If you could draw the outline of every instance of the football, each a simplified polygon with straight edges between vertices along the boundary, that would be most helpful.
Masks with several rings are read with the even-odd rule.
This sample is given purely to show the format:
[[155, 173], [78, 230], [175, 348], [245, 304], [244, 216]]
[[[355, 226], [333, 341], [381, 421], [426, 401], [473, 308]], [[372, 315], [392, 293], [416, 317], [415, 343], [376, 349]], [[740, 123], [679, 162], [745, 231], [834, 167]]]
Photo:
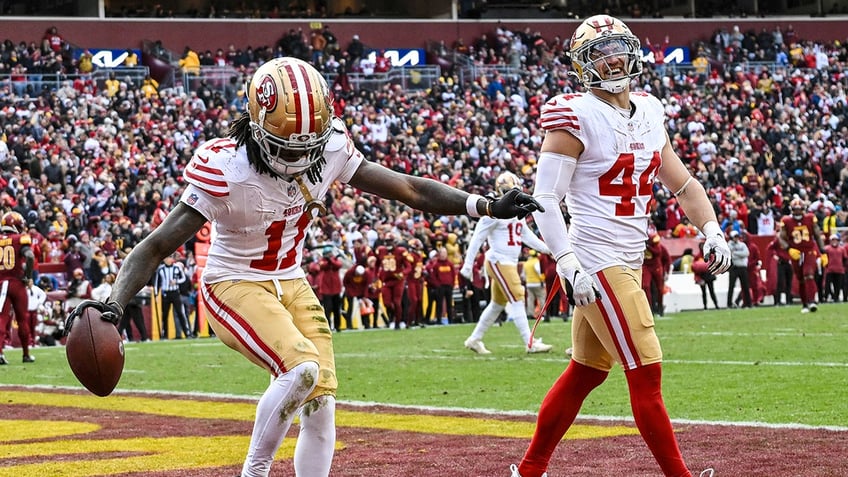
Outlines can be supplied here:
[[66, 342], [66, 357], [72, 371], [81, 384], [92, 393], [101, 397], [109, 395], [114, 389], [121, 377], [124, 364], [124, 349], [123, 342], [117, 327], [108, 321], [101, 319], [101, 312], [92, 307], [87, 307], [73, 323]]

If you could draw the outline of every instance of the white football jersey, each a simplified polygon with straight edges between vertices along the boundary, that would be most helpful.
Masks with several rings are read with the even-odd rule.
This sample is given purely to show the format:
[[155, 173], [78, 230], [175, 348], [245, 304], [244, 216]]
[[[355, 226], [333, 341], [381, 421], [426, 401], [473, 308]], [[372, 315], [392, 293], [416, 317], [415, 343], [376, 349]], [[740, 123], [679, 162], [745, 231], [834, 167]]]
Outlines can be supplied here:
[[[213, 223], [214, 233], [202, 279], [208, 283], [237, 279], [260, 281], [273, 278], [288, 279], [305, 277], [301, 266], [306, 230], [319, 211], [307, 206], [307, 202], [296, 180], [286, 181], [258, 173], [248, 162], [246, 147], [238, 147], [231, 138], [209, 140], [197, 148], [183, 175], [188, 185], [181, 198], [182, 202], [195, 209]], [[334, 181], [346, 182], [350, 180], [364, 159], [349, 138], [341, 121], [336, 119], [331, 126], [335, 129], [324, 151], [325, 164], [319, 183], [312, 183], [305, 174], [301, 177], [312, 197], [323, 204], [323, 199]]]
[[655, 178], [661, 165], [661, 152], [667, 140], [662, 103], [646, 93], [634, 92], [629, 95], [635, 109], [631, 117], [624, 117], [619, 110], [590, 93], [566, 94], [554, 97], [542, 108], [541, 125], [545, 130], [565, 129], [583, 143], [584, 150], [577, 161], [576, 168], [565, 199], [571, 219], [569, 230], [570, 241], [579, 261], [588, 272], [592, 273], [615, 264], [626, 264], [634, 268], [641, 266]]
[[467, 249], [464, 261], [466, 267], [471, 267], [476, 258], [478, 252], [484, 242], [488, 241], [488, 249], [486, 253], [486, 259], [491, 262], [504, 264], [517, 265], [523, 244], [542, 253], [549, 253], [547, 246], [527, 225], [524, 219], [513, 218], [509, 219], [498, 219], [490, 217], [481, 217], [475, 227]]

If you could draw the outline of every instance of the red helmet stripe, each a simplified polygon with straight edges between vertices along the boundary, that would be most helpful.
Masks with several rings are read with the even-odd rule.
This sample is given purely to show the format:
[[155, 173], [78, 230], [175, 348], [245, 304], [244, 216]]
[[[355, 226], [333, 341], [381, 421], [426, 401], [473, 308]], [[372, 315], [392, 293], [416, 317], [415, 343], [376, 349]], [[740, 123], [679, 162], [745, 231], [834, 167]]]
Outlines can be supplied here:
[[308, 134], [315, 131], [316, 127], [314, 113], [314, 97], [313, 86], [307, 70], [305, 66], [301, 64], [293, 65], [290, 63], [286, 65], [286, 71], [293, 89], [293, 98], [297, 112], [299, 113], [295, 115], [296, 120], [295, 129], [302, 134]]
[[317, 128], [314, 111], [315, 111], [315, 98], [316, 88], [320, 93], [320, 85], [312, 85], [310, 77], [306, 69], [303, 65], [299, 65], [302, 73], [305, 84], [306, 98], [308, 105], [306, 111], [308, 111], [308, 121], [306, 133], [315, 132]]
[[302, 72], [293, 70], [291, 62], [286, 62], [284, 66], [292, 90], [293, 105], [295, 109], [295, 129], [299, 132], [303, 132], [303, 121], [302, 114], [299, 113], [303, 110], [302, 106], [303, 101], [301, 88], [303, 88], [302, 81], [299, 81], [298, 74]]

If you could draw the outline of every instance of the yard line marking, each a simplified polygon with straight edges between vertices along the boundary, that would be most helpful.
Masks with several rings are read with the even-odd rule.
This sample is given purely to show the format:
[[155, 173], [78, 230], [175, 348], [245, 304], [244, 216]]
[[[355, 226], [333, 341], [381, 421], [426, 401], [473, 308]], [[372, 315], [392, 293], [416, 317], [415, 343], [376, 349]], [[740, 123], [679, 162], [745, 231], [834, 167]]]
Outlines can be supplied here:
[[748, 337], [770, 337], [774, 336], [779, 337], [825, 337], [844, 336], [843, 333], [836, 334], [827, 332], [819, 333], [812, 333], [801, 330], [786, 330], [782, 331], [760, 332], [735, 332], [715, 331], [693, 332], [662, 332], [662, 338], [681, 336], [685, 337], [690, 336], [695, 336]]
[[[530, 359], [534, 361], [563, 363], [567, 363], [567, 359], [553, 354], [549, 357], [535, 356], [531, 359], [524, 356], [489, 355], [483, 356], [469, 354], [465, 356], [455, 356], [455, 349], [432, 349], [433, 354], [419, 355], [405, 354], [403, 359], [413, 359], [428, 360], [439, 359], [472, 361], [487, 360], [510, 361], [526, 361]], [[664, 359], [663, 363], [671, 364], [696, 365], [748, 365], [810, 367], [839, 368], [848, 367], [848, 362], [802, 362], [768, 361], [696, 360], [684, 360]], [[377, 353], [335, 353], [336, 358], [384, 359], [388, 360], [396, 358]], [[520, 348], [517, 344], [514, 348]]]
[[[537, 412], [531, 411], [509, 410], [501, 410], [486, 408], [443, 407], [397, 404], [388, 404], [384, 402], [373, 402], [338, 400], [339, 404], [352, 407], [377, 407], [427, 412], [467, 412], [495, 416], [535, 417]], [[672, 419], [672, 423], [680, 425], [700, 425], [763, 428], [794, 430], [825, 430], [839, 432], [848, 432], [848, 427], [844, 426], [820, 425], [813, 425], [794, 423], [771, 423], [756, 421], [717, 421], [682, 419]], [[261, 392], [254, 395], [244, 395], [219, 393], [142, 390], [126, 390], [116, 389], [111, 395], [128, 394], [158, 396], [173, 396], [185, 398], [204, 398], [237, 400], [255, 402], [260, 398]], [[634, 422], [633, 416], [604, 416], [579, 414], [578, 421], [589, 420], [613, 422]], [[24, 386], [20, 385], [9, 385], [0, 383], [0, 389], [7, 388], [19, 388], [28, 389], [81, 391], [81, 387], [41, 385]]]

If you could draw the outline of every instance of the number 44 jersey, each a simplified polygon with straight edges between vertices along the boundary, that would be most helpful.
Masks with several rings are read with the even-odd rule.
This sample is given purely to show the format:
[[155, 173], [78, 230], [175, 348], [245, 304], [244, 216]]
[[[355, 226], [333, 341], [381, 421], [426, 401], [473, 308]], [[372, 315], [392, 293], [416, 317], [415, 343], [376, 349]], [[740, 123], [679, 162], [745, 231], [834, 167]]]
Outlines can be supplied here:
[[206, 283], [238, 279], [256, 281], [299, 278], [306, 276], [301, 267], [306, 230], [312, 221], [323, 209], [323, 199], [335, 180], [345, 183], [350, 180], [363, 160], [362, 154], [354, 147], [341, 122], [337, 120], [332, 124], [335, 130], [324, 151], [325, 163], [318, 174], [304, 174], [297, 179], [285, 180], [258, 173], [249, 163], [245, 147], [239, 147], [229, 138], [213, 139], [201, 145], [195, 152], [184, 172], [184, 178], [189, 185], [181, 196], [181, 201], [199, 212], [213, 223], [213, 236], [203, 277]]
[[580, 262], [591, 273], [615, 264], [626, 264], [634, 268], [641, 266], [647, 231], [654, 181], [661, 165], [661, 152], [668, 139], [662, 105], [655, 97], [642, 93], [631, 93], [631, 111], [622, 110], [589, 93], [559, 95], [548, 101], [542, 110], [541, 126], [547, 131], [564, 129], [581, 141], [585, 148], [577, 160], [576, 168], [565, 199], [571, 219], [569, 237]]

